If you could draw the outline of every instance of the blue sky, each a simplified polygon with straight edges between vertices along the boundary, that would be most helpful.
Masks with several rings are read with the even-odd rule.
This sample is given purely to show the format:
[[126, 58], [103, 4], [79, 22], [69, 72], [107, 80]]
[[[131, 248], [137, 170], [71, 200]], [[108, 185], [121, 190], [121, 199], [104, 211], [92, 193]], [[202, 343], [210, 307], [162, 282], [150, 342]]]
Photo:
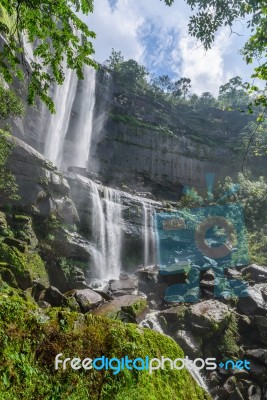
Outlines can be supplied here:
[[243, 45], [249, 35], [245, 23], [239, 23], [233, 28], [239, 35], [231, 34], [229, 28], [223, 28], [217, 33], [215, 42], [211, 50], [205, 52], [201, 44], [189, 35], [187, 29], [190, 13], [190, 9], [183, 0], [176, 0], [172, 7], [167, 7], [161, 0], [96, 0], [94, 13], [85, 19], [89, 27], [96, 32], [97, 36], [93, 43], [96, 52], [95, 59], [100, 62], [105, 61], [111, 53], [111, 49], [121, 50], [126, 60], [132, 58], [144, 65], [155, 75], [167, 74], [173, 79], [177, 79], [183, 76], [192, 79], [192, 89], [195, 93], [200, 94], [205, 91], [210, 91], [217, 95], [219, 86], [238, 74], [248, 81], [252, 69], [246, 65], [238, 51]]

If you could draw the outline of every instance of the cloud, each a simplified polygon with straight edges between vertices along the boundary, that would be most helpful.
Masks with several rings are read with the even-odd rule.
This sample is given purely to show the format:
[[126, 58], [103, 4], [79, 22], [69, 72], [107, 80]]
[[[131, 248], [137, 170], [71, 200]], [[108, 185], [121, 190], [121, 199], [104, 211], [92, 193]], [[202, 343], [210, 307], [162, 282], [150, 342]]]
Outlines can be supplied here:
[[167, 74], [174, 79], [184, 76], [192, 79], [192, 90], [199, 94], [205, 91], [210, 91], [217, 95], [219, 86], [234, 76], [239, 75], [249, 77], [252, 68], [248, 69], [238, 52], [248, 36], [248, 31], [243, 27], [236, 27], [242, 30], [243, 37], [235, 35], [229, 36], [228, 28], [222, 28], [217, 35], [215, 42], [211, 50], [204, 52], [200, 45], [189, 35], [187, 26], [191, 12], [186, 3], [176, 1], [172, 7], [167, 7], [162, 0], [96, 0], [94, 14], [86, 18], [89, 27], [97, 33], [97, 38], [93, 41], [96, 52], [95, 57], [97, 61], [102, 62], [108, 58], [112, 49], [121, 50], [126, 60], [132, 58], [148, 67], [151, 72], [157, 75]]
[[109, 5], [111, 9], [111, 11], [113, 11], [117, 8], [118, 4], [118, 0], [107, 0], [109, 1]]
[[179, 42], [179, 30], [172, 27], [171, 28], [163, 26], [160, 21], [150, 20], [146, 20], [141, 28], [139, 35], [139, 39], [143, 46], [144, 50], [142, 57], [142, 61], [148, 68], [151, 73], [155, 75], [168, 75], [172, 78], [175, 78], [181, 64], [181, 59], [179, 55], [173, 53], [173, 48], [175, 48]]

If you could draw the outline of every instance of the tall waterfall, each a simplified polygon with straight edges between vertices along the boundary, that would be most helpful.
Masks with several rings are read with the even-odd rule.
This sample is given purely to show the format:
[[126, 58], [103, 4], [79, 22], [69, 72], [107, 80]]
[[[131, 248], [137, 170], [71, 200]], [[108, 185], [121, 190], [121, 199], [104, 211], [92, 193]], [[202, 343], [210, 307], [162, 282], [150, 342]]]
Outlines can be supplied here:
[[56, 113], [51, 115], [47, 127], [45, 127], [46, 134], [45, 135], [46, 140], [45, 141], [44, 156], [55, 164], [60, 168], [62, 161], [62, 152], [71, 114], [71, 111], [76, 92], [77, 84], [77, 78], [75, 72], [65, 67], [64, 69], [65, 75], [65, 79], [63, 85], [55, 87], [55, 92], [53, 96], [53, 100], [56, 108]]
[[80, 95], [80, 107], [75, 128], [77, 131], [75, 138], [75, 142], [73, 148], [72, 154], [70, 156], [71, 164], [80, 167], [86, 167], [90, 154], [91, 141], [92, 137], [93, 119], [93, 113], [95, 102], [96, 71], [94, 68], [87, 66], [84, 72], [84, 79], [82, 82], [82, 87]]
[[64, 154], [64, 150], [66, 146], [66, 136], [71, 128], [70, 122], [73, 112], [73, 106], [77, 90], [78, 80], [75, 72], [65, 67], [64, 69], [65, 75], [64, 85], [56, 86], [53, 99], [57, 113], [50, 116], [48, 125], [45, 129], [44, 135], [46, 139], [45, 141], [44, 156], [60, 167], [65, 167], [72, 165], [82, 167], [86, 167], [89, 156], [90, 150], [92, 132], [93, 118], [93, 112], [95, 101], [95, 90], [96, 72], [94, 68], [87, 66], [84, 69], [84, 79], [81, 83], [81, 89], [79, 95], [79, 110], [75, 124], [75, 132], [71, 132], [75, 140], [71, 143], [73, 144], [68, 148], [68, 155]]
[[152, 263], [156, 263], [157, 259], [157, 250], [156, 237], [154, 229], [154, 211], [152, 207], [147, 204], [148, 203], [143, 202], [142, 204], [143, 210], [143, 230], [144, 252], [144, 266], [147, 266]]
[[92, 237], [93, 244], [92, 249], [94, 266], [99, 278], [102, 279], [118, 279], [119, 277], [121, 266], [122, 229], [123, 220], [122, 217], [122, 209], [120, 195], [119, 191], [105, 187], [102, 200], [99, 193], [101, 188], [95, 182], [91, 181], [90, 182], [92, 193]]

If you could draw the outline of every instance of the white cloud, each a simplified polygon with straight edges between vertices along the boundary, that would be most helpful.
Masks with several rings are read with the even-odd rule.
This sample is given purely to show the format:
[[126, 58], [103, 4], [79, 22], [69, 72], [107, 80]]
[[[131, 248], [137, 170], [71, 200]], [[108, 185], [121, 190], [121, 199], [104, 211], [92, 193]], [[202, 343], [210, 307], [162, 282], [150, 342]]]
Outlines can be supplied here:
[[177, 0], [172, 7], [167, 7], [162, 0], [112, 0], [111, 7], [108, 0], [96, 0], [94, 14], [86, 18], [90, 28], [98, 34], [94, 44], [96, 51], [95, 57], [97, 61], [102, 62], [109, 57], [112, 48], [122, 51], [125, 59], [132, 58], [146, 65], [155, 72], [169, 74], [177, 78], [181, 76], [189, 77], [192, 81], [192, 88], [194, 92], [199, 93], [210, 91], [216, 94], [220, 85], [235, 75], [245, 75], [246, 79], [252, 70], [247, 68], [241, 56], [237, 54], [249, 33], [243, 28], [244, 38], [235, 35], [229, 36], [229, 30], [225, 28], [221, 29], [211, 50], [206, 53], [186, 31], [190, 13], [190, 8], [183, 2]]

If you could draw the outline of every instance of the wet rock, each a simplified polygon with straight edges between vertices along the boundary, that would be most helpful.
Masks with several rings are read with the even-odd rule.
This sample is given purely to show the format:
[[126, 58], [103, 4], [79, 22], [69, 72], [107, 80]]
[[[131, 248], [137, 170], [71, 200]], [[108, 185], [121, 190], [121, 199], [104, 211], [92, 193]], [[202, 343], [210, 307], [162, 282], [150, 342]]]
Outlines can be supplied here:
[[264, 364], [267, 365], [267, 349], [249, 349], [251, 350], [246, 350], [246, 356], [247, 356], [254, 359], [259, 362]]
[[253, 323], [258, 329], [259, 334], [258, 336], [258, 340], [260, 340], [263, 344], [267, 345], [267, 317], [261, 316], [255, 316]]
[[42, 300], [40, 301], [38, 301], [37, 304], [40, 308], [45, 308], [43, 309], [49, 308], [52, 306], [47, 302]]
[[256, 264], [251, 264], [251, 265], [242, 269], [242, 275], [247, 277], [253, 282], [259, 283], [263, 283], [267, 282], [267, 268], [263, 266], [259, 266]]
[[202, 279], [205, 281], [214, 281], [215, 274], [213, 269], [208, 269], [207, 272], [206, 270], [202, 276]]
[[88, 241], [76, 232], [71, 232], [66, 229], [60, 229], [57, 233], [54, 241], [53, 242], [53, 247], [59, 257], [71, 258], [78, 261], [87, 262], [91, 259], [91, 246], [89, 241]]
[[178, 330], [174, 336], [173, 337], [176, 342], [180, 345], [186, 355], [193, 359], [198, 357], [202, 357], [202, 350], [201, 352], [202, 341], [199, 337], [194, 335], [189, 331], [182, 330]]
[[255, 385], [251, 385], [248, 390], [247, 397], [248, 400], [261, 400], [261, 391], [260, 387]]
[[167, 323], [167, 327], [169, 334], [173, 333], [178, 329], [183, 329], [185, 325], [185, 317], [186, 307], [181, 305], [179, 306], [175, 306], [160, 312], [158, 316], [163, 316]]
[[216, 300], [208, 300], [193, 305], [187, 309], [186, 315], [186, 319], [193, 332], [201, 336], [206, 335], [220, 334], [227, 325], [230, 315], [230, 310], [228, 306]]
[[137, 290], [138, 286], [138, 282], [137, 278], [126, 278], [128, 279], [118, 280], [113, 280], [111, 281], [109, 286], [110, 294], [113, 296], [121, 296], [129, 294], [137, 294], [135, 293]]
[[247, 288], [247, 296], [239, 298], [238, 305], [239, 310], [241, 310], [244, 314], [251, 315], [251, 314], [264, 315], [267, 313], [267, 285], [261, 284], [257, 284], [255, 285]]
[[68, 285], [70, 290], [75, 289], [84, 289], [89, 288], [89, 287], [86, 282], [84, 273], [82, 269], [78, 267], [72, 265], [68, 279]]
[[114, 319], [118, 319], [123, 320], [127, 322], [135, 322], [141, 320], [142, 316], [147, 308], [147, 301], [144, 296], [136, 295], [125, 295], [117, 298], [100, 306], [91, 312], [96, 315], [105, 316]]
[[78, 225], [80, 222], [79, 216], [76, 208], [75, 205], [71, 199], [67, 197], [61, 197], [63, 198], [58, 198], [54, 200], [56, 205], [56, 210], [57, 216], [60, 222], [67, 224], [74, 225]]
[[102, 296], [94, 291], [90, 289], [85, 289], [81, 290], [77, 290], [75, 294], [75, 297], [83, 313], [84, 312], [85, 313], [91, 310], [93, 306], [94, 306], [102, 301]]
[[55, 287], [51, 286], [50, 287], [45, 290], [45, 291], [41, 293], [39, 300], [42, 301], [44, 301], [48, 303], [52, 306], [56, 307], [67, 306], [67, 301], [66, 297]]

